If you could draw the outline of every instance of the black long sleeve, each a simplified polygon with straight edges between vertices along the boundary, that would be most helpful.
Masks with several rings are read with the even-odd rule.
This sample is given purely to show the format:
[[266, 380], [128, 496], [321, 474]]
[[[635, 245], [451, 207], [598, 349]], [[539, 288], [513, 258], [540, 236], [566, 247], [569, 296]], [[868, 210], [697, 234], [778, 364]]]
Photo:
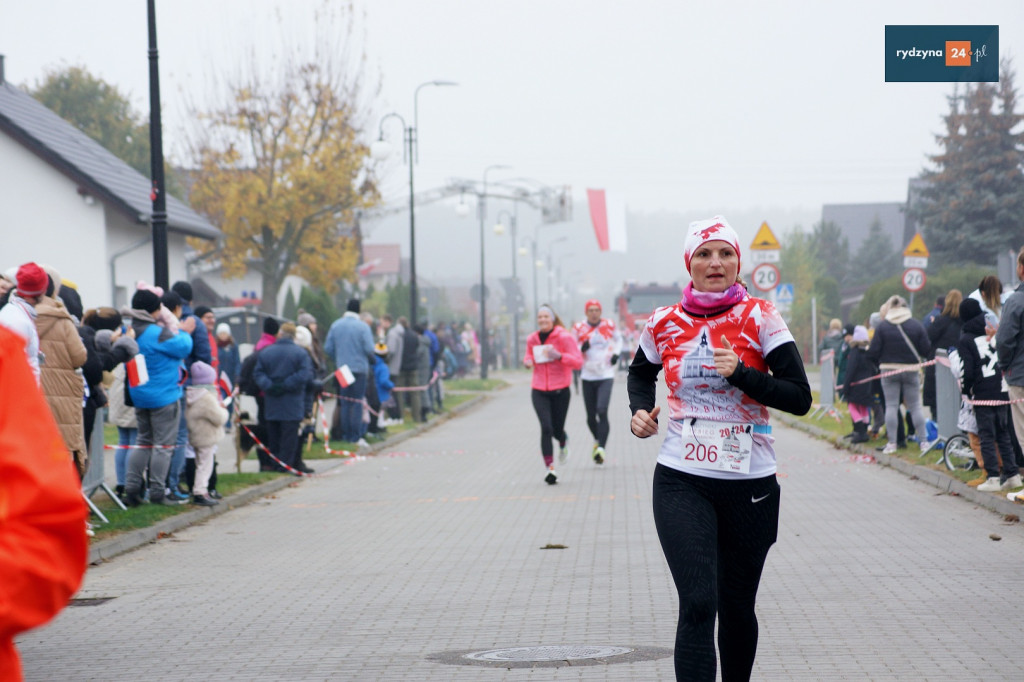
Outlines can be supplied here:
[[[771, 351], [766, 358], [771, 374], [764, 373], [747, 367], [741, 363], [727, 381], [767, 407], [775, 408], [798, 415], [806, 414], [810, 409], [812, 402], [811, 391], [800, 355], [794, 342], [788, 342]], [[663, 366], [650, 361], [639, 347], [629, 369], [627, 385], [631, 414], [640, 409], [651, 411], [655, 405], [657, 377]]]
[[643, 409], [649, 412], [654, 408], [656, 399], [656, 384], [658, 375], [663, 365], [650, 362], [642, 348], [638, 347], [629, 368], [627, 379], [627, 390], [631, 414], [635, 414], [638, 410]]
[[765, 406], [782, 410], [797, 415], [804, 415], [809, 411], [812, 403], [812, 394], [800, 355], [794, 342], [787, 342], [770, 352], [765, 359], [772, 374], [761, 372], [747, 367], [741, 363], [727, 381]]

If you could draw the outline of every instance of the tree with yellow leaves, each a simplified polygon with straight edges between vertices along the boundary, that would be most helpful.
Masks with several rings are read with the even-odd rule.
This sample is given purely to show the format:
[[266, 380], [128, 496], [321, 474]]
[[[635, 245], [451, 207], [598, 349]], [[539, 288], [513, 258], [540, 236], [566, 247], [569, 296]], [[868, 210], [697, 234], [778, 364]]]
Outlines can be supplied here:
[[[194, 166], [190, 195], [191, 204], [221, 228], [224, 237], [215, 247], [206, 246], [202, 256], [219, 260], [225, 277], [241, 276], [253, 268], [262, 276], [262, 310], [275, 313], [278, 293], [287, 275], [299, 275], [312, 285], [333, 291], [339, 280], [353, 278], [359, 255], [358, 211], [375, 206], [380, 199], [367, 159], [369, 148], [361, 139], [363, 121], [361, 63], [352, 70], [344, 48], [352, 34], [351, 6], [342, 8], [339, 14], [324, 3], [331, 16], [317, 18], [317, 36], [311, 58], [300, 57], [300, 49], [288, 50], [276, 77], [258, 73], [255, 57], [247, 61], [247, 74], [226, 85], [227, 102], [207, 113], [192, 108], [198, 131], [191, 144]], [[348, 31], [333, 30], [339, 15]]]

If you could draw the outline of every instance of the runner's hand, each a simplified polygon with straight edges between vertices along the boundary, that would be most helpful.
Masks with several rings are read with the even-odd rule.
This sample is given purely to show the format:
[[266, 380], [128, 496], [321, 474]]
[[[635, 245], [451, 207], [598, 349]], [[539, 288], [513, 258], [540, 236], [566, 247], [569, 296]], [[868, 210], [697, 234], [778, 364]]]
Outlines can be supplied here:
[[714, 348], [714, 356], [715, 368], [722, 377], [728, 378], [734, 373], [739, 363], [738, 355], [734, 352], [731, 345], [725, 336], [721, 336], [722, 347]]
[[645, 438], [658, 434], [658, 427], [657, 418], [660, 412], [660, 406], [656, 406], [650, 413], [642, 409], [637, 411], [632, 417], [630, 424], [631, 433], [640, 438]]
[[560, 359], [562, 355], [558, 350], [552, 347], [547, 352], [548, 358], [552, 361], [556, 361]]

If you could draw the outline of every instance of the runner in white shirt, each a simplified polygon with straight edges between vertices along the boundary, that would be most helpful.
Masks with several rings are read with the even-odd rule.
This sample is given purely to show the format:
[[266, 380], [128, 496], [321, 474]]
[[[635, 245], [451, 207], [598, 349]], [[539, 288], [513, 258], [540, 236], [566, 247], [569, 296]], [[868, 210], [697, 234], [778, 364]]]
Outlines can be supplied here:
[[777, 535], [780, 499], [768, 406], [803, 415], [811, 407], [811, 392], [797, 347], [784, 321], [769, 301], [750, 297], [739, 278], [740, 252], [737, 234], [721, 216], [693, 223], [686, 237], [684, 259], [691, 278], [678, 305], [657, 309], [645, 325], [628, 377], [632, 433], [642, 439], [658, 434], [660, 407], [655, 406], [657, 376], [664, 367], [670, 416], [654, 475], [653, 502], [655, 525], [679, 595], [679, 618], [676, 631], [675, 666], [677, 679], [715, 681], [717, 668], [714, 636], [716, 616], [722, 680], [749, 680], [756, 651], [758, 626], [753, 607], [766, 556]]
[[622, 338], [612, 320], [601, 317], [602, 309], [599, 300], [591, 299], [585, 303], [585, 321], [574, 324], [573, 333], [582, 353], [584, 362], [581, 372], [584, 402], [587, 414], [587, 424], [594, 438], [592, 454], [593, 461], [599, 465], [604, 464], [605, 448], [609, 433], [608, 410], [616, 365], [622, 349]]

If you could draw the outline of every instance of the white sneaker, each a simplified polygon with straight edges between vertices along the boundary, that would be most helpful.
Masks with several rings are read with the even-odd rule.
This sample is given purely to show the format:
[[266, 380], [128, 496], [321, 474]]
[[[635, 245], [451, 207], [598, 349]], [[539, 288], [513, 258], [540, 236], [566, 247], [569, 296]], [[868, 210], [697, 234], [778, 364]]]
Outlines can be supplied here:
[[926, 453], [933, 448], [938, 441], [936, 440], [932, 440], [930, 441], [924, 441], [920, 443], [920, 450], [922, 454]]
[[547, 484], [552, 485], [557, 484], [557, 474], [553, 466], [549, 466], [547, 475], [544, 480]]
[[997, 492], [1003, 489], [998, 477], [990, 477], [985, 482], [980, 484], [976, 489], [982, 492]]
[[1005, 481], [1002, 485], [1002, 490], [1010, 490], [1024, 486], [1024, 482], [1019, 474], [1016, 474]]
[[897, 445], [894, 443], [887, 443], [882, 450], [882, 454], [888, 455], [893, 454], [897, 452]]
[[1018, 493], [1012, 493], [1014, 492], [1007, 493], [1007, 498], [1009, 501], [1024, 505], [1024, 491]]
[[370, 445], [364, 438], [360, 438], [356, 443], [360, 448], [368, 448], [371, 446]]
[[565, 445], [559, 448], [558, 459], [560, 464], [564, 464], [568, 460], [570, 453], [568, 442], [567, 440]]

